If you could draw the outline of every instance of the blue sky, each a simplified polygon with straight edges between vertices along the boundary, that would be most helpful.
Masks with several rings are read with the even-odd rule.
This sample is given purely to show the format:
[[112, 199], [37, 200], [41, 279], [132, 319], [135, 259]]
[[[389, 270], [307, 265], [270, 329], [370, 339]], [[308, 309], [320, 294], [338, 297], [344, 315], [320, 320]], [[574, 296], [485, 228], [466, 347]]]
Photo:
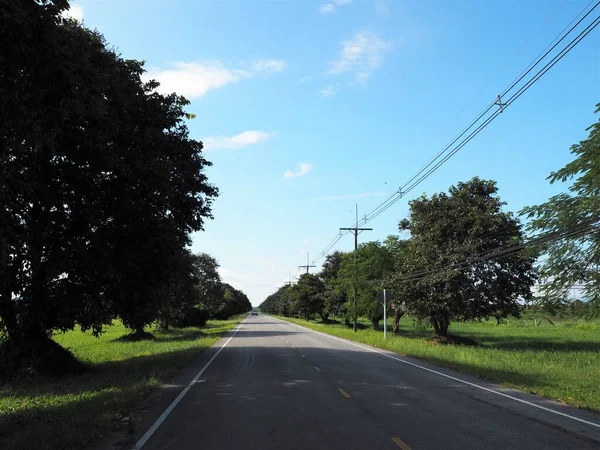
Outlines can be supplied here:
[[[355, 202], [361, 215], [372, 209], [405, 182], [497, 96], [589, 2], [581, 0], [476, 1], [294, 0], [251, 1], [159, 0], [77, 0], [70, 13], [97, 30], [125, 57], [147, 61], [148, 76], [160, 81], [165, 92], [176, 91], [192, 100], [189, 111], [197, 115], [189, 124], [192, 137], [205, 142], [207, 158], [215, 164], [206, 173], [222, 192], [214, 205], [214, 220], [207, 223], [204, 232], [194, 234], [193, 250], [207, 252], [219, 259], [222, 279], [245, 291], [255, 306], [305, 263], [307, 250], [314, 259], [336, 234], [339, 227], [352, 226]], [[597, 119], [593, 111], [600, 100], [600, 33], [597, 29], [452, 159], [397, 204], [368, 224], [374, 229], [360, 239], [377, 240], [397, 231], [397, 222], [408, 215], [408, 199], [445, 190], [452, 184], [477, 176], [496, 180], [508, 210], [517, 211], [526, 205], [537, 204], [565, 188], [547, 184], [546, 175], [571, 160], [569, 147], [587, 136], [585, 129]], [[354, 240], [348, 235], [335, 248], [350, 251]]]

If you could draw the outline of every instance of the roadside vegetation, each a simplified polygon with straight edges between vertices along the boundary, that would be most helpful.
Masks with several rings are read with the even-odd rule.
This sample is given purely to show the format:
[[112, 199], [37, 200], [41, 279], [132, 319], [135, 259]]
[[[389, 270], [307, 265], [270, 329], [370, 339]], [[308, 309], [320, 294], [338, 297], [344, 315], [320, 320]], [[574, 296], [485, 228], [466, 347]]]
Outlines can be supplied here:
[[86, 367], [85, 373], [57, 378], [36, 377], [24, 379], [0, 386], [0, 448], [5, 449], [79, 449], [116, 427], [128, 427], [128, 417], [131, 410], [153, 390], [191, 362], [204, 350], [210, 346], [239, 322], [238, 318], [220, 321], [209, 320], [202, 329], [190, 328], [163, 330], [158, 327], [150, 327], [149, 331], [154, 335], [154, 339], [131, 342], [121, 339], [128, 331], [121, 323], [108, 327], [98, 339], [89, 332], [70, 331], [54, 335], [54, 341], [71, 351]]

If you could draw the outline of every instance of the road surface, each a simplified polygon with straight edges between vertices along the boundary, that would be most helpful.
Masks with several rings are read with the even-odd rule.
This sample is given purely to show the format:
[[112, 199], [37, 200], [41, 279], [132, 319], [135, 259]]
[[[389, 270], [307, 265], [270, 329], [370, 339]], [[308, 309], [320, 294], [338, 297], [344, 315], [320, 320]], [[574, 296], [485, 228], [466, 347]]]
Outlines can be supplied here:
[[[174, 449], [233, 450], [239, 449], [286, 450], [421, 449], [600, 449], [600, 420], [596, 415], [487, 383], [479, 379], [424, 363], [317, 333], [295, 325], [261, 315], [251, 317], [202, 356], [202, 360], [179, 377], [179, 381], [155, 404], [139, 414], [128, 448], [141, 448], [145, 450]], [[182, 391], [201, 369], [205, 369], [182, 395]]]

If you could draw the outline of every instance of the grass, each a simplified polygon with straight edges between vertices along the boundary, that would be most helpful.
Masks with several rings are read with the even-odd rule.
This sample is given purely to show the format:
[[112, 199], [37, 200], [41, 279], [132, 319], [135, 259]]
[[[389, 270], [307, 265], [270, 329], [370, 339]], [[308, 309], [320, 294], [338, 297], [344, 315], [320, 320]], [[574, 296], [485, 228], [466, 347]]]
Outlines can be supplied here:
[[341, 324], [328, 325], [299, 319], [279, 317], [284, 320], [299, 324], [311, 329], [393, 351], [397, 353], [417, 358], [496, 382], [505, 386], [529, 392], [574, 406], [600, 413], [600, 322], [559, 321], [553, 326], [546, 323], [536, 327], [532, 321], [516, 320], [497, 326], [495, 321], [472, 323], [453, 323], [450, 328], [451, 334], [476, 341], [479, 345], [440, 344], [431, 339], [434, 335], [431, 331], [418, 328], [408, 318], [400, 321], [400, 333], [396, 337], [389, 332], [387, 341], [383, 341], [383, 332], [365, 328], [355, 333], [350, 329]]
[[56, 335], [55, 341], [67, 348], [91, 368], [86, 373], [62, 378], [35, 378], [0, 386], [0, 449], [60, 449], [81, 448], [117, 426], [119, 418], [127, 416], [131, 409], [152, 391], [189, 363], [239, 322], [238, 317], [227, 321], [209, 321], [203, 329], [192, 328], [169, 331], [151, 330], [157, 339], [149, 341], [127, 342], [118, 339], [128, 332], [121, 324], [108, 327], [103, 335], [97, 339], [90, 334], [73, 331]]

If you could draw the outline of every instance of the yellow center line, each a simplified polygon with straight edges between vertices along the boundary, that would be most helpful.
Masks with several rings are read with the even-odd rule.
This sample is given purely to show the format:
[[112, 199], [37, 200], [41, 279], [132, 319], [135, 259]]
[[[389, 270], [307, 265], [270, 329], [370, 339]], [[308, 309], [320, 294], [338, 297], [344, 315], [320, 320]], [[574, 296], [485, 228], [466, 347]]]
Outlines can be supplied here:
[[411, 450], [411, 448], [404, 442], [399, 438], [397, 437], [391, 437], [390, 439], [400, 448], [403, 450]]
[[346, 398], [351, 398], [351, 397], [344, 389], [340, 388], [338, 388], [338, 390], [342, 396], [343, 395]]
[[317, 367], [319, 366], [314, 366], [314, 369], [319, 372], [322, 372], [321, 368]]

